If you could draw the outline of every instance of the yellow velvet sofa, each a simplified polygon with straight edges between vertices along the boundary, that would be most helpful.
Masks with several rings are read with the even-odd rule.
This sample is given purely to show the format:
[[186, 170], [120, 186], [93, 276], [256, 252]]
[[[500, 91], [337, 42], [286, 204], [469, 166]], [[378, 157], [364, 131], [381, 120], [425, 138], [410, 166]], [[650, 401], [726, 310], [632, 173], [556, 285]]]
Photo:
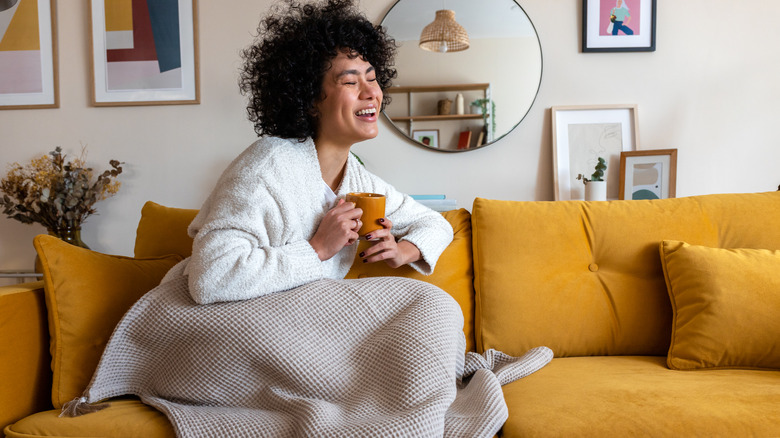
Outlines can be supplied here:
[[[539, 372], [503, 387], [510, 415], [500, 434], [505, 437], [546, 436], [636, 436], [713, 437], [780, 436], [780, 192], [767, 193], [713, 195], [652, 201], [568, 202], [519, 202], [476, 199], [471, 213], [463, 209], [443, 213], [455, 229], [455, 239], [442, 256], [432, 277], [423, 277], [409, 269], [392, 270], [383, 265], [355, 264], [347, 277], [405, 275], [432, 282], [452, 294], [463, 308], [468, 348], [482, 352], [490, 347], [517, 356], [540, 344], [552, 348], [556, 358]], [[0, 288], [0, 368], [1, 372], [0, 425], [8, 437], [174, 436], [165, 416], [132, 397], [113, 400], [109, 409], [76, 418], [57, 418], [61, 404], [75, 397], [86, 386], [111, 330], [126, 309], [175, 263], [190, 253], [191, 242], [185, 228], [196, 212], [148, 203], [143, 207], [133, 258], [112, 256], [73, 247], [48, 236], [36, 236], [35, 245], [44, 265], [45, 281]]]

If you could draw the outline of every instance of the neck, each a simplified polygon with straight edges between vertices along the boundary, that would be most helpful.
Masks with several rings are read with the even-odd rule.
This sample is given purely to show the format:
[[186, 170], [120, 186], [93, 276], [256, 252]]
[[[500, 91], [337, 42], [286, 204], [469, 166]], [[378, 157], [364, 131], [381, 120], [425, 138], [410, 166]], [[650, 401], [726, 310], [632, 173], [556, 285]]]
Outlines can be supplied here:
[[323, 180], [329, 185], [334, 192], [336, 192], [343, 178], [350, 149], [346, 148], [333, 147], [326, 144], [321, 144], [315, 141], [315, 146], [322, 175]]

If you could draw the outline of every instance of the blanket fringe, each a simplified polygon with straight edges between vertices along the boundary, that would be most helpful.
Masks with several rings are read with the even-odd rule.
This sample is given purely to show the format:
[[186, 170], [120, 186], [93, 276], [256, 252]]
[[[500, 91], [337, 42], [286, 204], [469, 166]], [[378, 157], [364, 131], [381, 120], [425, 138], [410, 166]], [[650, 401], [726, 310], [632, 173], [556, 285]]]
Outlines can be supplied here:
[[550, 348], [543, 346], [530, 349], [523, 355], [519, 357], [510, 356], [500, 351], [492, 349], [488, 349], [482, 355], [472, 352], [467, 352], [463, 376], [464, 381], [478, 370], [483, 369], [493, 372], [498, 380], [501, 386], [527, 376], [541, 369], [552, 360], [554, 356], [553, 352]]
[[109, 403], [103, 403], [91, 404], [87, 402], [87, 398], [82, 396], [65, 403], [59, 416], [60, 417], [75, 417], [99, 411], [108, 407], [109, 407]]

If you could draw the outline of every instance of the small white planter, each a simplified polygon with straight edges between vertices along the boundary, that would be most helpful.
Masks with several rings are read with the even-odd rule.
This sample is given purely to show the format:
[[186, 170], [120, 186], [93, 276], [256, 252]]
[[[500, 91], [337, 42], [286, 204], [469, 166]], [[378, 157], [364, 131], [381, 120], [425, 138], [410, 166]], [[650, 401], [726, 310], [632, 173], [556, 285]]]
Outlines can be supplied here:
[[607, 201], [607, 188], [606, 181], [590, 181], [585, 184], [585, 201]]

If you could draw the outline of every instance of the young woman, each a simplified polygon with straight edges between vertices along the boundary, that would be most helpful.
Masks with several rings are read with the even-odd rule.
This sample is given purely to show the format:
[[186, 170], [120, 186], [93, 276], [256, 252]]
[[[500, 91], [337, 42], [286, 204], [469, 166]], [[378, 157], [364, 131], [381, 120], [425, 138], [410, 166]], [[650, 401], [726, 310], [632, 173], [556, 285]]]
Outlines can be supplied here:
[[293, 288], [322, 278], [344, 278], [354, 260], [362, 211], [343, 199], [348, 192], [371, 192], [386, 195], [386, 215], [381, 228], [366, 238], [377, 242], [359, 255], [364, 263], [384, 262], [393, 268], [408, 264], [420, 272], [430, 275], [440, 254], [452, 240], [452, 228], [441, 215], [417, 203], [365, 169], [349, 152], [353, 144], [377, 137], [379, 112], [388, 100], [382, 93], [396, 73], [392, 66], [396, 43], [379, 27], [375, 27], [360, 14], [350, 0], [331, 0], [318, 6], [289, 0], [260, 23], [258, 40], [243, 53], [245, 61], [240, 81], [241, 90], [249, 96], [248, 114], [261, 138], [244, 151], [226, 170], [188, 230], [194, 238], [193, 254], [186, 267], [191, 295], [198, 303], [241, 300]]

